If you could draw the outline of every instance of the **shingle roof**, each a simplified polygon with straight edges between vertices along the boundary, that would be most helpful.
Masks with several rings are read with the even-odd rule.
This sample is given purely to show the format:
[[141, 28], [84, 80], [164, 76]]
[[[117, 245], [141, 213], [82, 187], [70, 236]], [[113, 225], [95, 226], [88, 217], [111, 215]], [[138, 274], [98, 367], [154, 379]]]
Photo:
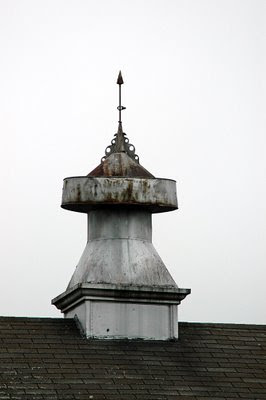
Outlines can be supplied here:
[[214, 400], [239, 398], [246, 399], [266, 399], [266, 326], [248, 325], [193, 323], [179, 323], [180, 340], [171, 342], [85, 340], [80, 334], [74, 320], [67, 319], [0, 317], [0, 399], [65, 399], [107, 399], [123, 400], [140, 399], [151, 400], [167, 399], [202, 400], [210, 399]]

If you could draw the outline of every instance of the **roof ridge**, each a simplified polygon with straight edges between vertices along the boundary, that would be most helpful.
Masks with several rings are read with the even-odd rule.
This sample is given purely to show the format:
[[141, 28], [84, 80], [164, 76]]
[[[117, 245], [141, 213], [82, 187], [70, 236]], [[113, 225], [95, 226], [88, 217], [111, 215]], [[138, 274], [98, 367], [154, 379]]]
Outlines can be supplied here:
[[253, 327], [264, 328], [265, 330], [266, 324], [244, 323], [225, 323], [207, 322], [193, 322], [183, 321], [179, 321], [179, 324], [184, 325], [182, 326], [189, 325], [198, 326], [202, 327], [202, 326], [218, 327], [222, 327], [224, 328], [229, 327], [227, 328], [234, 327], [234, 328], [241, 327], [245, 328], [249, 327]]

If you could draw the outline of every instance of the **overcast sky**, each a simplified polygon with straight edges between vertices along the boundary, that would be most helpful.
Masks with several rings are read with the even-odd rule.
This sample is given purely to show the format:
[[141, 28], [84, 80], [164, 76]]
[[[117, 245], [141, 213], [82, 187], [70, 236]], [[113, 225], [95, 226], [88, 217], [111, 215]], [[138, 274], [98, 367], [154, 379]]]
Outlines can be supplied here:
[[236, 322], [266, 324], [266, 178], [265, 122], [266, 90], [266, 1], [252, 0], [183, 0], [120, 0], [74, 0], [16, 1], [0, 0], [0, 124], [1, 136], [0, 159], [1, 189], [0, 232], [1, 238], [0, 315], [33, 316], [61, 316], [60, 312], [50, 304], [51, 300], [65, 290], [86, 243], [86, 215], [60, 209], [63, 177], [85, 175], [98, 164], [117, 129], [117, 73], [122, 70], [125, 83], [123, 87], [123, 104], [128, 108], [123, 113], [124, 129], [136, 149], [141, 164], [156, 176], [175, 179], [177, 183], [179, 210], [171, 213], [157, 214], [153, 216], [153, 237], [154, 245], [179, 286], [193, 290], [180, 306], [180, 319], [184, 321]]

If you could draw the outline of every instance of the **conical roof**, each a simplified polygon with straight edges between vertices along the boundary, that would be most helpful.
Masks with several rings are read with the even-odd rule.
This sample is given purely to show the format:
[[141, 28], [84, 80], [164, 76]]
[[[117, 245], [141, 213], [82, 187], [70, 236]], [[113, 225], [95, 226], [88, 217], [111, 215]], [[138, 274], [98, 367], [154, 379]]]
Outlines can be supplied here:
[[93, 177], [113, 177], [117, 176], [122, 177], [149, 178], [154, 178], [154, 176], [142, 166], [139, 163], [139, 157], [135, 153], [135, 147], [131, 144], [123, 131], [121, 122], [119, 122], [118, 129], [114, 139], [112, 140], [111, 145], [106, 148], [105, 155], [102, 159], [100, 164], [87, 175]]

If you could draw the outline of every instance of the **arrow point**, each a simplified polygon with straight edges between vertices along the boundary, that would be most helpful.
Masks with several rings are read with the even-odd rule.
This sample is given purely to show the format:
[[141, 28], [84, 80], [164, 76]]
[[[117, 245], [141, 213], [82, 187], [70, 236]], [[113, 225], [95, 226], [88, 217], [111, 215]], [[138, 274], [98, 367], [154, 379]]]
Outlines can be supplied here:
[[121, 71], [120, 70], [118, 76], [117, 80], [117, 84], [122, 85], [124, 83]]

